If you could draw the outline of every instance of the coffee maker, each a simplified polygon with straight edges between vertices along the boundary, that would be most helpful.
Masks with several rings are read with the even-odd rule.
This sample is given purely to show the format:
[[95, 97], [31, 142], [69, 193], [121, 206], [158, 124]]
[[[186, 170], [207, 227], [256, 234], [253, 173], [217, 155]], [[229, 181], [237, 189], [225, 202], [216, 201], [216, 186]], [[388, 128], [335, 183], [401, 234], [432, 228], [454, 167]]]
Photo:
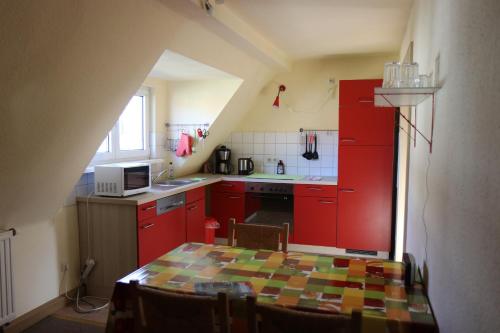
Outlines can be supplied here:
[[215, 150], [215, 166], [214, 171], [215, 169], [215, 173], [224, 174], [231, 174], [233, 170], [233, 168], [230, 162], [231, 160], [231, 150], [226, 147], [226, 146], [223, 145], [221, 146]]

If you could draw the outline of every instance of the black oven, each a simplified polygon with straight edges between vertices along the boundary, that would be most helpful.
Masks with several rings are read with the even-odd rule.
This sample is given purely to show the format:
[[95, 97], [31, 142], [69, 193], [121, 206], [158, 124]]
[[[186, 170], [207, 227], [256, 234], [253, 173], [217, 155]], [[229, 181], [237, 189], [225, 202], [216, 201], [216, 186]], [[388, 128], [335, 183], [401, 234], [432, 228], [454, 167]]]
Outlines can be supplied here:
[[258, 182], [247, 182], [245, 185], [245, 223], [272, 225], [281, 226], [285, 223], [289, 223], [290, 233], [293, 233], [293, 215], [294, 211], [293, 188], [293, 184]]

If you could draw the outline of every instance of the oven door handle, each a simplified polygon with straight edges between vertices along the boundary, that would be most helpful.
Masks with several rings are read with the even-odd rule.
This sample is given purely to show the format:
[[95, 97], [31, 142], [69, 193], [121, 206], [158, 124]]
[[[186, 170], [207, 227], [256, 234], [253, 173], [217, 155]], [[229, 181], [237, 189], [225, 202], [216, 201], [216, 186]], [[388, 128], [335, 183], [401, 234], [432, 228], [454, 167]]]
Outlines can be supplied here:
[[281, 194], [275, 194], [263, 195], [251, 194], [250, 197], [253, 198], [269, 199], [282, 200], [288, 200], [291, 195]]

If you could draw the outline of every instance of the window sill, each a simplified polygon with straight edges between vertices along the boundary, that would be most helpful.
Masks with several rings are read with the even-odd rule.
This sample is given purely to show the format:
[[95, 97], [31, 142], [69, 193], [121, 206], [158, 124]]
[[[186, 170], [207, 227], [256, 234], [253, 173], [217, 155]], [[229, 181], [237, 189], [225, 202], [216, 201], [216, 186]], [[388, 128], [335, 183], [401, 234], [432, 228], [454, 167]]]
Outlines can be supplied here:
[[[140, 160], [134, 160], [131, 161], [129, 160], [125, 162], [137, 162], [155, 164], [159, 164], [164, 163], [164, 160], [162, 159], [144, 159]], [[85, 174], [94, 173], [94, 166], [89, 166], [84, 170], [83, 174]], [[106, 164], [119, 163], [118, 161], [114, 161], [116, 162], [103, 163], [101, 164]]]

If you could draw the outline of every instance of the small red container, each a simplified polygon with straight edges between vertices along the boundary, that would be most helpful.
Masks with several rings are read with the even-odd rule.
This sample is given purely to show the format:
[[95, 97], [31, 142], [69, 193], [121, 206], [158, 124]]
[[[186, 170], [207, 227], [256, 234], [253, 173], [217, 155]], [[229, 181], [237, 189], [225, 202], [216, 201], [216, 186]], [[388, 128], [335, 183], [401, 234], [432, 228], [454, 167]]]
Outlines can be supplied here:
[[205, 243], [208, 244], [214, 244], [215, 236], [215, 229], [219, 229], [220, 225], [217, 221], [217, 220], [211, 217], [207, 217], [205, 220]]

